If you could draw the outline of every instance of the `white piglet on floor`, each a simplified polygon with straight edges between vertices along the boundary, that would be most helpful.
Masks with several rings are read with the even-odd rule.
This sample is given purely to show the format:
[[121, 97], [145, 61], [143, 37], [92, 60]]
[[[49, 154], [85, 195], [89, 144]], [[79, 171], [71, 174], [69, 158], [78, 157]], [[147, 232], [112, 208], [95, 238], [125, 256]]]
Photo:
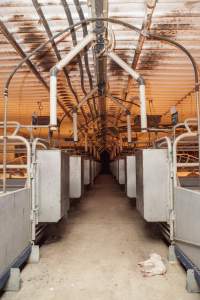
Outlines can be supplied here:
[[167, 269], [165, 265], [162, 260], [161, 256], [155, 253], [151, 253], [149, 258], [145, 261], [138, 263], [138, 264], [141, 269], [141, 271], [145, 277], [158, 275], [162, 275], [166, 273]]

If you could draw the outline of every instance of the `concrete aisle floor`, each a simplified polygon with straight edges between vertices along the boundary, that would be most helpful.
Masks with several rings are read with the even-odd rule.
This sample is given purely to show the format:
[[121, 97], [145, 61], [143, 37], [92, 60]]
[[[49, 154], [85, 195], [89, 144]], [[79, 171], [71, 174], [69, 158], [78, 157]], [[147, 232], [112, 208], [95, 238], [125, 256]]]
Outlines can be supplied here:
[[149, 278], [143, 278], [136, 263], [146, 258], [152, 252], [156, 252], [167, 258], [167, 246], [158, 238], [154, 237], [148, 225], [142, 219], [134, 207], [130, 203], [118, 186], [112, 180], [111, 176], [101, 175], [92, 190], [89, 191], [76, 208], [71, 212], [68, 220], [59, 224], [61, 237], [57, 242], [41, 246], [41, 259], [39, 264], [28, 264], [22, 272], [22, 289], [17, 293], [7, 292], [1, 298], [5, 300], [53, 300], [127, 300], [155, 300], [174, 299], [179, 300], [200, 299], [199, 295], [188, 294], [185, 289], [185, 271], [178, 265], [170, 265], [166, 275]]

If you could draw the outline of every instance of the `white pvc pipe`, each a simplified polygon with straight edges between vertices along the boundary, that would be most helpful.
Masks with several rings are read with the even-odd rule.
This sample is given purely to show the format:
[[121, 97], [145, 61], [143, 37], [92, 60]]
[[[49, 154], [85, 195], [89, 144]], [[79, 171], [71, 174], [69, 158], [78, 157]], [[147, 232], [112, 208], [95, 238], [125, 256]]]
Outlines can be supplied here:
[[113, 60], [123, 69], [129, 73], [133, 78], [134, 80], [138, 80], [140, 78], [140, 74], [134, 70], [124, 61], [115, 53], [111, 51], [112, 52], [108, 52], [107, 55]]
[[50, 126], [52, 130], [55, 130], [57, 126], [57, 73], [63, 69], [76, 55], [92, 41], [95, 40], [96, 37], [94, 33], [90, 33], [77, 44], [67, 55], [54, 66], [51, 68], [50, 73]]
[[54, 130], [57, 125], [57, 76], [56, 74], [52, 74], [50, 78], [50, 125], [52, 130]]
[[128, 143], [131, 143], [132, 142], [131, 129], [131, 125], [130, 114], [127, 114], [127, 135]]
[[[142, 132], [146, 132], [147, 125], [146, 106], [145, 87], [144, 83], [139, 83], [140, 101], [140, 108], [141, 120], [141, 124]], [[125, 62], [116, 54], [113, 52], [108, 52], [107, 55], [113, 60], [123, 69], [130, 74], [131, 77], [135, 80], [139, 82], [140, 78], [141, 80], [142, 78], [139, 73], [134, 70]]]
[[99, 91], [98, 90], [98, 87], [97, 86], [93, 88], [88, 94], [83, 97], [83, 98], [76, 107], [77, 111], [91, 96], [95, 94], [95, 92]]
[[141, 124], [141, 130], [142, 132], [146, 132], [147, 124], [146, 106], [146, 101], [145, 90], [145, 86], [144, 84], [140, 84], [139, 86], [140, 100], [140, 108]]
[[72, 115], [73, 121], [73, 132], [74, 142], [77, 142], [78, 140], [78, 135], [77, 120], [77, 113], [75, 110]]
[[65, 57], [56, 64], [56, 66], [55, 66], [58, 71], [62, 70], [77, 54], [91, 42], [96, 39], [96, 35], [94, 33], [90, 33], [80, 41]]

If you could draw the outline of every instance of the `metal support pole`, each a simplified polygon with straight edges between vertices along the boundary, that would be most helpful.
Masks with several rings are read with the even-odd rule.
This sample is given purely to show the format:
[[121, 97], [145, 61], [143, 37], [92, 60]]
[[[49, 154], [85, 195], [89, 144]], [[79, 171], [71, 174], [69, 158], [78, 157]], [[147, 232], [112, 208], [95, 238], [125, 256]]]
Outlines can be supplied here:
[[85, 136], [85, 151], [87, 154], [88, 150], [88, 133], [86, 133]]
[[132, 142], [131, 127], [130, 113], [127, 113], [127, 137], [128, 143], [131, 143]]
[[197, 113], [197, 123], [198, 127], [197, 125], [198, 129], [198, 146], [199, 162], [199, 176], [200, 174], [200, 107], [199, 100], [200, 102], [199, 91], [199, 85], [196, 85], [195, 90], [196, 107]]
[[73, 121], [73, 132], [74, 142], [78, 142], [78, 136], [77, 121], [77, 111], [75, 108], [72, 115]]
[[122, 136], [120, 132], [119, 137], [119, 139], [120, 151], [124, 150], [123, 149]]
[[6, 188], [7, 170], [6, 171], [7, 159], [7, 114], [8, 96], [8, 90], [6, 90], [4, 96], [4, 122], [3, 139], [3, 193], [6, 193], [7, 189]]

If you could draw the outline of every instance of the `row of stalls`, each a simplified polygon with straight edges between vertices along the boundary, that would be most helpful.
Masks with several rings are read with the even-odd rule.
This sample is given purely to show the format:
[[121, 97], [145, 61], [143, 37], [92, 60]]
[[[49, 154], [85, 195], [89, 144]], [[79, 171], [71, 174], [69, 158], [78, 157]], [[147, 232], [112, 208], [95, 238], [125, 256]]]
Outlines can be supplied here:
[[164, 237], [170, 245], [169, 250], [169, 259], [173, 261], [178, 258], [187, 271], [187, 287], [188, 291], [199, 291], [200, 281], [200, 233], [199, 235], [200, 221], [199, 215], [200, 209], [200, 192], [198, 142], [198, 136], [195, 129], [196, 119], [187, 119], [184, 123], [178, 124], [173, 128], [173, 134], [166, 136], [154, 141], [152, 147], [144, 149], [137, 149], [134, 153], [117, 157], [110, 164], [110, 168], [114, 177], [119, 184], [125, 187], [125, 192], [128, 198], [136, 198], [136, 205], [137, 209], [146, 222], [154, 222], [158, 224]]
[[100, 163], [92, 157], [86, 154], [79, 155], [59, 149], [49, 147], [48, 142], [39, 138], [28, 140], [21, 136], [13, 134], [7, 137], [7, 153], [14, 152], [15, 158], [11, 163], [6, 165], [7, 173], [6, 178], [1, 177], [0, 210], [0, 239], [1, 243], [0, 260], [0, 289], [6, 288], [10, 281], [14, 270], [18, 270], [26, 261], [35, 262], [39, 261], [39, 248], [38, 244], [45, 232], [49, 224], [57, 224], [63, 217], [67, 218], [70, 207], [74, 199], [79, 199], [83, 196], [85, 188], [92, 187], [96, 177], [100, 171]]

